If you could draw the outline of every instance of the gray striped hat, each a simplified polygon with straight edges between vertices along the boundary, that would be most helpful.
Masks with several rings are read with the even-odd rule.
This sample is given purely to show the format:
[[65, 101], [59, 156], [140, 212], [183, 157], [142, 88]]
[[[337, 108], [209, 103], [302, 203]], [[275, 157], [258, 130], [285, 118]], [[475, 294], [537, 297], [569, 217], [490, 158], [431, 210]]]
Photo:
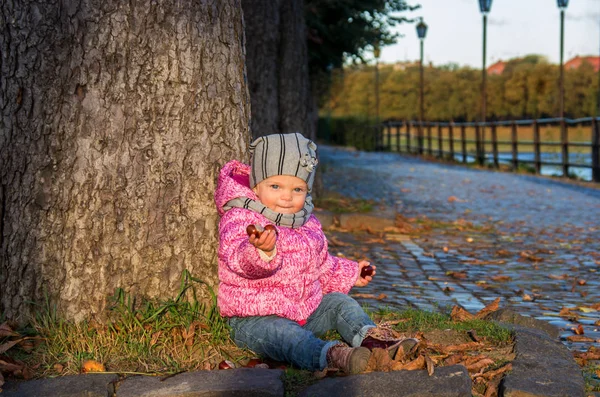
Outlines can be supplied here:
[[260, 137], [250, 144], [251, 162], [250, 187], [253, 188], [264, 179], [277, 175], [288, 175], [295, 176], [307, 182], [309, 193], [312, 189], [317, 161], [316, 153], [317, 145], [299, 133], [292, 133], [290, 134], [275, 134]]

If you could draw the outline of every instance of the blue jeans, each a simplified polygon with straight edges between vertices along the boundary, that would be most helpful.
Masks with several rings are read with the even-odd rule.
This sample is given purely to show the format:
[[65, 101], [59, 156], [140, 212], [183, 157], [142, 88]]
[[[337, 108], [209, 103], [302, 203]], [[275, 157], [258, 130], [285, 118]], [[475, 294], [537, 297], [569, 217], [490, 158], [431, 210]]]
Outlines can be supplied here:
[[369, 328], [375, 327], [374, 323], [354, 299], [345, 294], [339, 293], [331, 293], [324, 296], [318, 308], [312, 313], [303, 327], [293, 320], [275, 316], [231, 317], [228, 321], [232, 329], [232, 336], [237, 346], [247, 348], [262, 356], [278, 361], [290, 363], [299, 368], [309, 370], [323, 370], [327, 365], [326, 354], [329, 348], [341, 342], [337, 341], [325, 341], [317, 338], [332, 329], [337, 330], [343, 339], [351, 346], [360, 346]]

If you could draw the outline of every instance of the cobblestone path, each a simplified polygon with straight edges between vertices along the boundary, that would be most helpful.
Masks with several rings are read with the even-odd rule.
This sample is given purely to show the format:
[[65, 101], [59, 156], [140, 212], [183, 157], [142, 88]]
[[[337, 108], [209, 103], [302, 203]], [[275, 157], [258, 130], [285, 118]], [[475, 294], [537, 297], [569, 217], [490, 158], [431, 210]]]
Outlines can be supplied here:
[[[345, 255], [367, 257], [378, 266], [378, 274], [368, 287], [351, 291], [382, 297], [378, 299], [358, 298], [362, 303], [372, 306], [413, 307], [436, 311], [459, 304], [473, 313], [500, 296], [502, 307], [512, 308], [520, 313], [550, 322], [561, 329], [561, 338], [571, 349], [585, 349], [591, 345], [600, 346], [600, 311], [590, 308], [595, 305], [600, 306], [600, 187], [585, 185], [528, 175], [503, 173], [428, 161], [394, 153], [374, 153], [358, 152], [321, 145], [319, 149], [325, 188], [347, 196], [378, 201], [394, 209], [417, 228], [407, 235], [387, 233], [383, 236], [343, 233], [335, 236], [349, 244], [331, 248]], [[575, 326], [583, 325], [585, 337], [593, 339], [583, 342], [573, 341]]]

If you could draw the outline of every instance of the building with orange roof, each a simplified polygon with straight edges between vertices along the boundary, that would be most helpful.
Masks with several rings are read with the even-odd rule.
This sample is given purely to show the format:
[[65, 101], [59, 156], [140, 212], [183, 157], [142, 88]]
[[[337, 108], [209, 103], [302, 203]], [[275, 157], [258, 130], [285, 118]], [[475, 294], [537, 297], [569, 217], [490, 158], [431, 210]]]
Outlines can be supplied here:
[[490, 75], [501, 75], [505, 69], [506, 63], [502, 61], [498, 61], [487, 68], [487, 74]]
[[600, 71], [600, 56], [585, 56], [583, 57], [577, 56], [566, 62], [564, 66], [566, 70], [571, 69], [578, 69], [583, 63], [587, 63], [591, 64], [595, 72]]

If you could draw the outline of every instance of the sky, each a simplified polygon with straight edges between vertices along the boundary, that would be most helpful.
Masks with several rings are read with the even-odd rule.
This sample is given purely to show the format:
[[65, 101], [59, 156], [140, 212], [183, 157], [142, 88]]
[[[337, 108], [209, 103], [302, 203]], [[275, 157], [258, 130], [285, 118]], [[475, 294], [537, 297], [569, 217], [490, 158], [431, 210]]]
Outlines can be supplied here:
[[[493, 0], [487, 23], [486, 67], [499, 60], [506, 60], [531, 54], [544, 55], [551, 63], [560, 64], [560, 13], [556, 0]], [[428, 26], [427, 35], [424, 42], [424, 64], [432, 63], [437, 66], [450, 63], [477, 68], [482, 68], [482, 47], [483, 23], [478, 0], [408, 0], [408, 4], [422, 4], [420, 9], [399, 14], [410, 18], [421, 17]], [[564, 62], [578, 55], [600, 56], [600, 0], [570, 0], [565, 12], [564, 39]], [[403, 23], [393, 30], [403, 35], [395, 45], [384, 47], [381, 52], [381, 62], [392, 63], [399, 61], [418, 61], [420, 56], [419, 41], [414, 24]]]

